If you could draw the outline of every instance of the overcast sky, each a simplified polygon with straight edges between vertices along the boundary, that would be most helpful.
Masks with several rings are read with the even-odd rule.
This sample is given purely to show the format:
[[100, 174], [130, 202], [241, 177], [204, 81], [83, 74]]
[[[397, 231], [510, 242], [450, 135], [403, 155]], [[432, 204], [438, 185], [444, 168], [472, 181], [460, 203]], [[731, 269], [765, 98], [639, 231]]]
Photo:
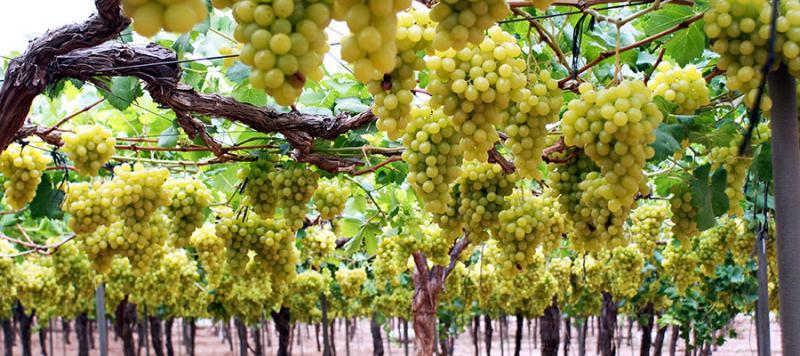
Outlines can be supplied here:
[[15, 50], [23, 51], [29, 40], [43, 33], [48, 29], [58, 27], [65, 24], [83, 21], [94, 11], [94, 0], [14, 0], [12, 1], [2, 1], [3, 9], [0, 13], [0, 54], [5, 54]]

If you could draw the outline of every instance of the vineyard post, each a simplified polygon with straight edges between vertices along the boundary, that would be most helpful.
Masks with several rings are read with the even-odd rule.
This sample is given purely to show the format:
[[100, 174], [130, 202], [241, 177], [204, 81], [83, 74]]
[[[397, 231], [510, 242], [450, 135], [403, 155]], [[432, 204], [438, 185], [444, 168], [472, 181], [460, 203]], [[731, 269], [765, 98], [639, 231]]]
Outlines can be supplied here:
[[105, 305], [104, 294], [104, 283], [100, 283], [96, 290], [96, 318], [98, 326], [99, 335], [100, 343], [100, 356], [108, 356], [108, 346], [107, 329]]
[[795, 260], [800, 251], [800, 219], [797, 215], [800, 210], [800, 147], [798, 139], [798, 122], [795, 80], [784, 65], [777, 70], [768, 76], [769, 92], [774, 105], [771, 110], [772, 122], [772, 163], [773, 167], [777, 246], [777, 252], [779, 279], [779, 296], [781, 308], [782, 349], [790, 352], [800, 349], [800, 265]]

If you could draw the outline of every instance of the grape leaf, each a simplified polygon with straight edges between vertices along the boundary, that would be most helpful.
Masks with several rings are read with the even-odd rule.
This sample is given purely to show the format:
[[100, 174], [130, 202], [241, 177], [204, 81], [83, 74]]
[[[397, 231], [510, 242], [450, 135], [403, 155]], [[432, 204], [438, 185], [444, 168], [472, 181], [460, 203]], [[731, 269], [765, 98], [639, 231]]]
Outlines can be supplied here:
[[252, 88], [244, 82], [243, 84], [238, 86], [231, 94], [235, 99], [241, 102], [248, 103], [257, 106], [264, 106], [267, 104], [267, 100], [266, 93], [262, 90]]
[[751, 168], [751, 169], [755, 171], [759, 179], [766, 181], [772, 181], [772, 176], [771, 145], [768, 141], [758, 147], [756, 150]]
[[61, 206], [65, 195], [63, 191], [57, 189], [54, 185], [49, 175], [45, 174], [37, 188], [36, 195], [29, 206], [32, 218], [50, 218], [59, 219], [64, 215]]
[[102, 95], [104, 96], [111, 105], [120, 110], [125, 110], [132, 104], [134, 100], [143, 94], [138, 79], [131, 77], [116, 77], [111, 80], [110, 91], [105, 90], [101, 90]]
[[681, 148], [679, 141], [675, 138], [670, 129], [670, 126], [680, 126], [676, 125], [661, 124], [654, 132], [655, 134], [655, 141], [651, 144], [656, 154], [651, 158], [650, 162], [656, 163], [662, 161]]
[[173, 125], [163, 130], [159, 136], [158, 145], [160, 147], [164, 147], [168, 148], [175, 147], [178, 141], [179, 133], [175, 125]]
[[643, 30], [646, 36], [650, 36], [668, 29], [674, 26], [692, 15], [692, 11], [691, 7], [680, 5], [669, 4], [664, 6], [660, 9], [646, 16], [646, 21], [642, 21], [643, 26]]
[[703, 53], [706, 42], [706, 38], [699, 21], [695, 22], [686, 29], [678, 32], [668, 41], [664, 45], [667, 54], [675, 60], [679, 65], [684, 66], [691, 63], [694, 60], [700, 57]]
[[714, 172], [711, 178], [711, 195], [713, 212], [715, 216], [720, 216], [724, 214], [728, 211], [730, 202], [725, 192], [727, 185], [727, 172], [721, 168]]
[[226, 72], [226, 77], [233, 82], [237, 84], [242, 84], [249, 76], [252, 70], [247, 66], [237, 60]]

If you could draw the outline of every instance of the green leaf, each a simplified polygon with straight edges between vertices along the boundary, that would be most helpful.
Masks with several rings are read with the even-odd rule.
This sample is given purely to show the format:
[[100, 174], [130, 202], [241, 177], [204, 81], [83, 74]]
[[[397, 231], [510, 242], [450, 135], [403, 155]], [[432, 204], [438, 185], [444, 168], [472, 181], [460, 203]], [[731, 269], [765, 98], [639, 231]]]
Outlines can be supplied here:
[[159, 134], [158, 146], [161, 147], [171, 148], [176, 146], [179, 138], [179, 133], [175, 125], [169, 127], [162, 131], [160, 135]]
[[665, 197], [669, 195], [671, 187], [682, 182], [682, 181], [679, 177], [671, 176], [659, 176], [654, 179], [654, 183], [656, 187], [656, 193], [660, 196]]
[[50, 218], [59, 219], [63, 216], [63, 212], [60, 208], [65, 196], [64, 192], [55, 188], [49, 174], [45, 174], [37, 188], [36, 195], [30, 205], [31, 218]]
[[693, 173], [694, 179], [691, 183], [692, 193], [692, 206], [697, 210], [696, 222], [700, 231], [704, 231], [714, 226], [715, 220], [712, 202], [712, 195], [709, 186], [709, 181], [710, 165], [706, 164], [695, 169]]
[[120, 110], [126, 110], [133, 102], [137, 98], [143, 93], [137, 78], [131, 77], [116, 77], [111, 80], [110, 91], [102, 90], [101, 93], [111, 105]]
[[691, 16], [692, 16], [692, 11], [691, 7], [679, 5], [669, 4], [645, 17], [646, 20], [641, 22], [643, 25], [643, 30], [646, 36], [650, 36], [668, 29], [672, 27]]
[[668, 101], [661, 96], [654, 96], [653, 99], [654, 103], [658, 106], [659, 110], [661, 111], [665, 118], [667, 118], [678, 108], [677, 104]]
[[772, 173], [771, 147], [771, 143], [765, 142], [759, 146], [756, 150], [751, 168], [751, 170], [754, 170], [760, 180], [767, 181], [772, 181], [773, 178]]
[[267, 98], [266, 93], [262, 90], [252, 88], [244, 82], [243, 84], [238, 86], [231, 94], [235, 99], [241, 102], [264, 107], [267, 103]]
[[660, 162], [673, 154], [682, 147], [679, 142], [673, 135], [673, 126], [680, 126], [677, 125], [662, 124], [654, 131], [655, 135], [655, 140], [651, 145], [656, 153], [650, 161], [653, 162]]
[[714, 172], [711, 178], [711, 195], [713, 212], [716, 217], [723, 215], [729, 210], [729, 201], [725, 191], [727, 187], [727, 172], [721, 168]]
[[342, 112], [360, 113], [365, 111], [370, 108], [367, 104], [362, 103], [360, 99], [352, 97], [336, 99], [335, 109], [335, 113], [338, 114]]
[[189, 53], [193, 52], [195, 48], [191, 43], [191, 37], [187, 34], [182, 34], [174, 41], [171, 47], [179, 56], [184, 53]]
[[373, 234], [366, 237], [364, 241], [365, 245], [365, 250], [369, 255], [373, 255], [377, 252], [377, 248], [378, 242], [377, 234]]
[[355, 218], [351, 217], [344, 217], [339, 220], [339, 232], [342, 237], [352, 237], [356, 235], [364, 224], [366, 223], [360, 219]]
[[240, 85], [248, 78], [251, 73], [251, 68], [238, 61], [236, 61], [226, 72], [226, 77], [233, 82]]
[[705, 35], [699, 22], [695, 22], [686, 29], [678, 32], [664, 45], [667, 54], [675, 60], [680, 66], [685, 66], [701, 56], [703, 52], [706, 42]]

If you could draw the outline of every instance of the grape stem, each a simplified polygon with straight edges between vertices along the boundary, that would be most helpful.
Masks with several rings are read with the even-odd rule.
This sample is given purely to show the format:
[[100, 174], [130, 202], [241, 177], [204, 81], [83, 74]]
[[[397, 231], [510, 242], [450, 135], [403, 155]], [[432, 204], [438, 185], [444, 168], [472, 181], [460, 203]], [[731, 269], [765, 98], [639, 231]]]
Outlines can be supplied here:
[[[54, 244], [48, 245], [39, 245], [31, 242], [29, 243], [12, 238], [4, 234], [0, 233], [0, 239], [21, 245], [29, 248], [30, 249], [14, 254], [4, 255], [0, 253], [0, 258], [13, 258], [26, 255], [33, 253], [38, 253], [42, 255], [51, 255], [57, 251], [62, 246], [75, 238], [75, 234], [69, 235], [62, 240]], [[28, 236], [24, 232], [23, 236]]]
[[79, 115], [88, 111], [106, 100], [105, 98], [102, 98], [86, 106], [78, 111], [71, 114], [65, 117], [60, 120], [54, 125], [48, 129], [43, 132], [44, 135], [48, 135], [60, 126], [68, 121], [73, 118]]
[[553, 36], [537, 21], [521, 10], [517, 8], [511, 8], [511, 11], [515, 14], [527, 19], [530, 25], [531, 26], [536, 29], [540, 37], [554, 52], [558, 58], [560, 64], [566, 67], [568, 72], [572, 72], [572, 69], [563, 53], [559, 47], [553, 40]]
[[643, 80], [644, 83], [647, 84], [653, 74], [660, 63], [662, 62], [664, 54], [665, 54], [666, 48], [662, 47], [656, 60], [653, 65], [652, 70], [648, 72], [645, 76]]

